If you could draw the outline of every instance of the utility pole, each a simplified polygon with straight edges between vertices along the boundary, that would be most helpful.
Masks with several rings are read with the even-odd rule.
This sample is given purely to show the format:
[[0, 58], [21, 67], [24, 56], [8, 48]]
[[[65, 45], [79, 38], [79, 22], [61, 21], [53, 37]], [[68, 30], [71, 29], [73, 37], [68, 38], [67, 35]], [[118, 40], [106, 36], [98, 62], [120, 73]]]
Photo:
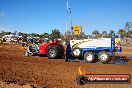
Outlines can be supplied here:
[[65, 28], [69, 29], [67, 28], [71, 29], [71, 32], [73, 36], [72, 25], [72, 20], [71, 11], [71, 7], [69, 7], [69, 4], [67, 0], [67, 12], [68, 20], [66, 25], [67, 27]]

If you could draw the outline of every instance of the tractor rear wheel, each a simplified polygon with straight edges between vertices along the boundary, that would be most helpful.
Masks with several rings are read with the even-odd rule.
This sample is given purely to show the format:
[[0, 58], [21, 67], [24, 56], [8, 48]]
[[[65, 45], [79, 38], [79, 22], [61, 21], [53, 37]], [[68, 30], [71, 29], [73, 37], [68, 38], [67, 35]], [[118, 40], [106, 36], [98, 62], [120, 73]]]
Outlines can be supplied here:
[[103, 63], [104, 63], [108, 62], [109, 58], [109, 54], [105, 51], [101, 51], [98, 55], [98, 59]]
[[94, 61], [94, 56], [92, 52], [86, 52], [84, 55], [84, 60], [85, 58], [86, 62], [90, 63]]
[[46, 54], [48, 58], [52, 59], [57, 58], [58, 54], [58, 46], [56, 45], [53, 45], [49, 46], [46, 50]]
[[65, 50], [63, 46], [63, 45], [58, 44], [57, 47], [58, 45], [58, 57], [60, 58], [64, 58], [64, 54]]

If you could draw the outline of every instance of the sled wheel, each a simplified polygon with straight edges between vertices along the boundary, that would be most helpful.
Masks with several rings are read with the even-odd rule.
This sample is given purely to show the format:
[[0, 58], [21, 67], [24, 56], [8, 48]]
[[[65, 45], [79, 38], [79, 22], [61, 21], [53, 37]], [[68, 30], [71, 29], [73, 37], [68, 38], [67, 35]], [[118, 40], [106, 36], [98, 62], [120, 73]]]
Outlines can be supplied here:
[[82, 52], [80, 48], [74, 48], [72, 54], [74, 57], [79, 57], [83, 54], [80, 53]]
[[94, 61], [94, 56], [92, 52], [86, 52], [84, 55], [84, 60], [85, 58], [86, 62], [90, 63]]
[[46, 54], [48, 58], [52, 59], [57, 58], [58, 54], [58, 49], [57, 45], [52, 45], [54, 46], [49, 46], [46, 51]]
[[105, 51], [101, 51], [98, 55], [98, 59], [103, 63], [104, 63], [108, 62], [109, 58], [109, 54]]

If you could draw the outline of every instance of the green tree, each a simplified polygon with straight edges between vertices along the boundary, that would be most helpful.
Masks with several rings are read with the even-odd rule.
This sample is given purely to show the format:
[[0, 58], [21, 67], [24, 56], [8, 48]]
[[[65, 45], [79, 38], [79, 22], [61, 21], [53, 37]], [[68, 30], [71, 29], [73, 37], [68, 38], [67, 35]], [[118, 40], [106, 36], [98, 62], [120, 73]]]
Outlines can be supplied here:
[[124, 37], [126, 36], [126, 31], [124, 29], [120, 29], [118, 32], [118, 34], [119, 34]]
[[91, 33], [94, 35], [96, 35], [100, 34], [98, 30], [95, 30]]
[[85, 35], [85, 38], [92, 38], [92, 35]]
[[53, 31], [52, 29], [51, 38], [53, 39], [60, 38], [60, 31], [58, 29], [54, 29]]
[[1, 31], [2, 34], [5, 35], [9, 35], [13, 33], [9, 32]]
[[96, 39], [99, 34], [100, 34], [98, 30], [94, 30], [92, 33], [92, 34]]
[[44, 34], [40, 34], [40, 37], [47, 38], [49, 38], [50, 34], [46, 33], [42, 33]]
[[29, 34], [21, 32], [18, 32], [18, 36], [27, 37]]
[[9, 35], [13, 33], [9, 32], [1, 31], [0, 33], [0, 37], [4, 36], [5, 35]]
[[18, 32], [18, 36], [23, 36], [24, 33], [20, 32]]
[[33, 37], [37, 36], [36, 35], [36, 33], [31, 33], [30, 35]]
[[107, 31], [103, 31], [102, 33], [102, 37], [106, 37], [107, 35]]
[[108, 33], [108, 37], [111, 37], [113, 33], [114, 35], [115, 31], [114, 30], [110, 30], [109, 35]]
[[127, 36], [132, 38], [132, 30], [130, 30], [127, 32]]
[[65, 34], [67, 35], [71, 35], [71, 31], [66, 31]]

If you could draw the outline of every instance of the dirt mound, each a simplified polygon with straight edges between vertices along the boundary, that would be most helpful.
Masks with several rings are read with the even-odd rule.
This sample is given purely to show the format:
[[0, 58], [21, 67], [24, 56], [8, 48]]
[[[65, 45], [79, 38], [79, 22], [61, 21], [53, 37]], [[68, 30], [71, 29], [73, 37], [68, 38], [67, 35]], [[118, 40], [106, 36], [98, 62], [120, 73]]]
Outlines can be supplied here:
[[[79, 62], [67, 62], [67, 63], [62, 59], [48, 59], [47, 57], [43, 57], [35, 56], [25, 57], [23, 56], [24, 50], [25, 49], [21, 46], [17, 44], [0, 44], [0, 78], [1, 82], [0, 83], [0, 88], [3, 84], [4, 86], [4, 88], [9, 88], [8, 86], [12, 85], [12, 84], [16, 86], [20, 86], [20, 88], [24, 88], [23, 87], [23, 85], [27, 85], [27, 88], [34, 87], [32, 86], [39, 88], [47, 88], [45, 87], [52, 88], [81, 88], [79, 87], [86, 88], [90, 88], [88, 87], [97, 88], [109, 88], [107, 87], [114, 88], [119, 88], [117, 87], [124, 88], [131, 88], [132, 86], [132, 82], [129, 84], [89, 84], [81, 86], [76, 84], [76, 77], [78, 73], [78, 69], [80, 66], [85, 70], [87, 71], [87, 74], [128, 74], [132, 75], [132, 60], [130, 59], [128, 63], [122, 64], [100, 64]], [[131, 52], [131, 56], [132, 54], [132, 49], [128, 49], [128, 51], [125, 47], [123, 53]], [[19, 88], [19, 87], [13, 87], [15, 88]], [[9, 85], [6, 85], [5, 84], [5, 82], [7, 84]]]

